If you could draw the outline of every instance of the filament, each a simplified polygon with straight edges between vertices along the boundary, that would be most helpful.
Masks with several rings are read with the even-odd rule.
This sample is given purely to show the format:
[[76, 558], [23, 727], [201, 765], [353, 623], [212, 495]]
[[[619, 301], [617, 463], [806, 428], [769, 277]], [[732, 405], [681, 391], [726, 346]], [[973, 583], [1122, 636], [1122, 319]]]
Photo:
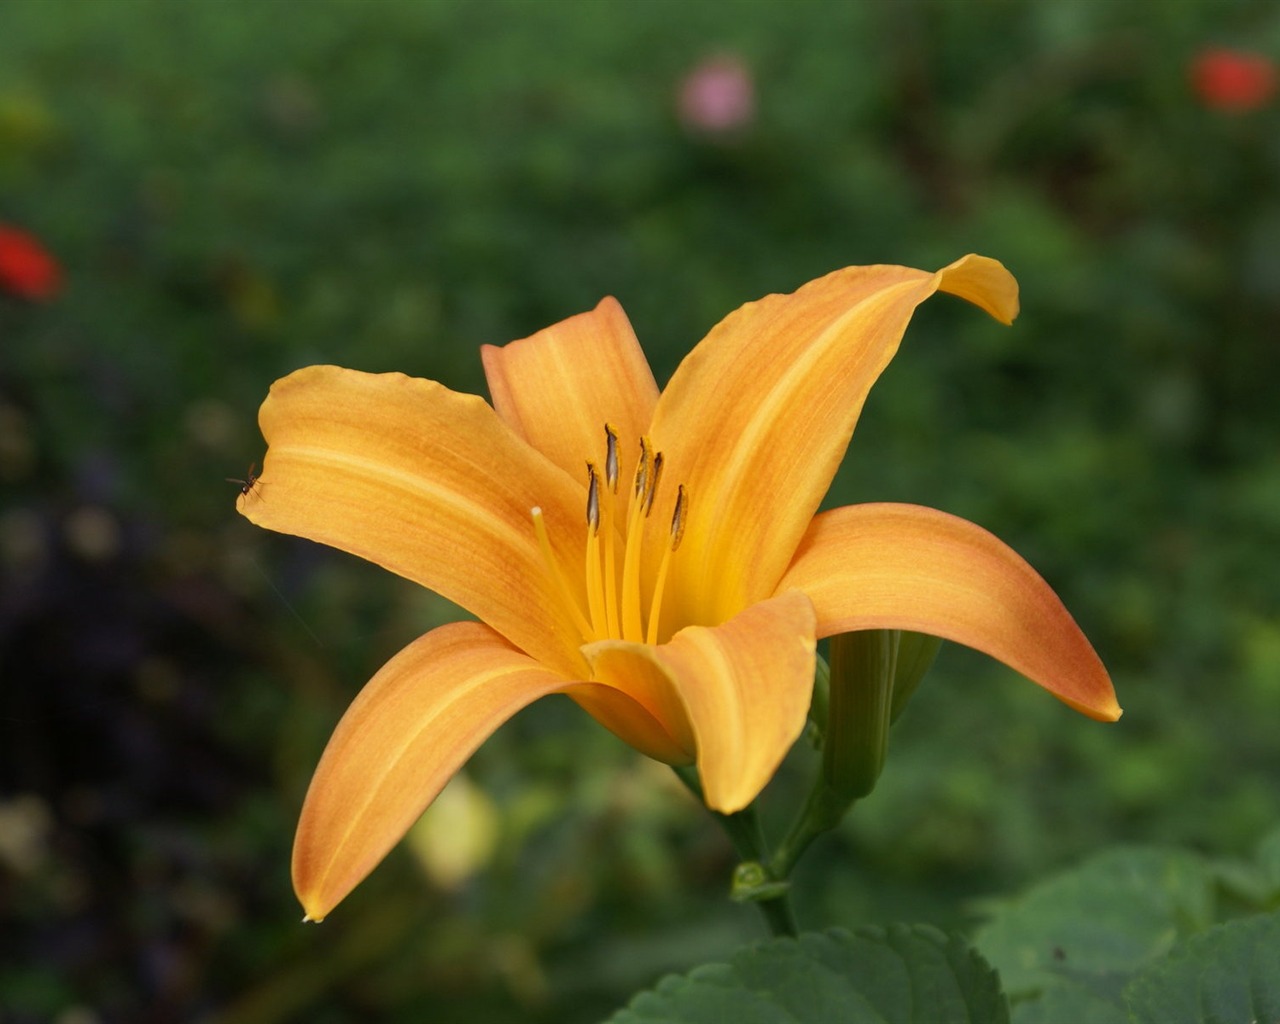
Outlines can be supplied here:
[[676, 503], [673, 513], [670, 534], [671, 541], [664, 552], [655, 582], [650, 609], [646, 642], [651, 645], [657, 643], [662, 599], [671, 557], [678, 548], [682, 540], [687, 516], [687, 500], [684, 485], [679, 485]]

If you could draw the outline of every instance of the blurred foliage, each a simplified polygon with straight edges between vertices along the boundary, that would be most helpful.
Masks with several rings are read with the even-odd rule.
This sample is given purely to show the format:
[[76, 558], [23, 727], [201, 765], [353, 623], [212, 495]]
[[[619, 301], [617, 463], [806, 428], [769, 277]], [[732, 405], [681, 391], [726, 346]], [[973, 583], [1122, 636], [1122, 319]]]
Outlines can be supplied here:
[[985, 912], [989, 919], [973, 937], [978, 951], [997, 969], [1013, 1010], [1013, 1024], [1081, 1020], [1097, 1024], [1133, 1021], [1193, 1021], [1266, 1019], [1280, 997], [1280, 948], [1272, 937], [1280, 927], [1280, 828], [1262, 839], [1253, 861], [1207, 857], [1186, 850], [1144, 846], [1114, 846], [1044, 880], [1016, 897], [991, 901]]
[[[1011, 331], [944, 299], [925, 307], [869, 404], [831, 500], [917, 500], [976, 520], [1016, 546], [1056, 585], [1113, 672], [1127, 717], [1110, 728], [1081, 719], [981, 656], [948, 648], [897, 730], [881, 786], [799, 870], [800, 915], [809, 926], [907, 919], [959, 924], [975, 896], [1011, 889], [1113, 839], [1184, 843], [1226, 853], [1251, 848], [1280, 811], [1280, 609], [1272, 553], [1280, 547], [1280, 198], [1278, 106], [1231, 115], [1198, 104], [1186, 69], [1206, 45], [1238, 45], [1280, 55], [1280, 14], [1249, 0], [812, 3], [236, 2], [9, 0], [0, 10], [0, 219], [38, 235], [63, 264], [66, 286], [50, 304], [0, 296], [0, 1013], [3, 1022], [597, 1021], [639, 987], [760, 934], [750, 911], [724, 900], [731, 853], [663, 768], [641, 761], [566, 703], [543, 702], [502, 729], [468, 768], [497, 836], [471, 872], [434, 874], [408, 843], [320, 928], [299, 928], [286, 872], [295, 810], [329, 731], [358, 686], [404, 642], [457, 613], [443, 602], [352, 558], [256, 530], [234, 516], [232, 483], [262, 451], [253, 413], [273, 378], [314, 361], [412, 373], [483, 391], [477, 346], [521, 337], [616, 293], [662, 378], [717, 319], [743, 302], [854, 262], [939, 266], [972, 249], [1003, 259], [1023, 283], [1024, 314]], [[755, 119], [729, 136], [694, 130], [675, 113], [681, 76], [727, 52], [754, 75]], [[785, 815], [812, 767], [800, 750], [766, 796], [765, 814]]]

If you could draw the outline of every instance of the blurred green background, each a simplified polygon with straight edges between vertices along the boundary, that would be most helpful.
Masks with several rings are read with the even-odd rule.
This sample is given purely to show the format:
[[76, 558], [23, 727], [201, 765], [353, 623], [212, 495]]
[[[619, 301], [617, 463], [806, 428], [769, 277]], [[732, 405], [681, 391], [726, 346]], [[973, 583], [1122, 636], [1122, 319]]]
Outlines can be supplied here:
[[[752, 910], [727, 904], [728, 844], [661, 766], [641, 760], [566, 702], [547, 701], [516, 717], [471, 762], [468, 780], [322, 927], [301, 927], [287, 876], [296, 810], [330, 729], [363, 682], [405, 642], [457, 613], [437, 598], [354, 558], [257, 530], [234, 514], [235, 478], [263, 454], [255, 410], [273, 379], [310, 362], [409, 372], [483, 394], [477, 346], [524, 336], [615, 294], [628, 311], [661, 381], [717, 319], [744, 302], [852, 263], [893, 262], [934, 269], [971, 250], [1000, 258], [1021, 279], [1024, 313], [1011, 330], [948, 298], [924, 307], [868, 406], [831, 500], [915, 500], [979, 521], [1024, 553], [1060, 592], [1112, 671], [1126, 715], [1116, 727], [1086, 721], [989, 659], [949, 646], [900, 725], [881, 787], [801, 865], [796, 886], [804, 926], [914, 919], [968, 928], [977, 904], [1116, 840], [1245, 852], [1280, 818], [1280, 415], [1280, 104], [1222, 111], [1194, 89], [1189, 68], [1209, 46], [1236, 46], [1280, 56], [1280, 9], [1242, 0], [703, 3], [8, 0], [0, 7], [0, 220], [36, 234], [63, 265], [64, 288], [48, 303], [0, 295], [0, 1013], [2, 1022], [596, 1021], [665, 971], [683, 969], [764, 934]], [[679, 106], [685, 76], [716, 57], [750, 76], [755, 102], [743, 124], [719, 130]], [[765, 796], [769, 820], [784, 817], [807, 781], [800, 750]]]

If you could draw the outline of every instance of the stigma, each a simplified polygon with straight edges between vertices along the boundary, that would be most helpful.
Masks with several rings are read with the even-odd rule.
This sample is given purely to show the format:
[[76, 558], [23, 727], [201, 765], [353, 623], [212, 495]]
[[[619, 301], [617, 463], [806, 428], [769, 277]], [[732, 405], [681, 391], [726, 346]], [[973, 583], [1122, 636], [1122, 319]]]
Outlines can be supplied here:
[[608, 638], [656, 644], [660, 633], [662, 600], [671, 559], [681, 544], [690, 501], [683, 483], [677, 487], [667, 540], [647, 602], [642, 584], [642, 552], [646, 523], [654, 509], [663, 470], [663, 454], [655, 451], [649, 439], [642, 436], [629, 500], [625, 506], [625, 517], [619, 495], [619, 466], [618, 433], [612, 425], [605, 423], [605, 448], [602, 466], [594, 460], [587, 460], [586, 528], [583, 555], [583, 588], [575, 588], [554, 554], [541, 508], [532, 508], [531, 514], [544, 565], [584, 644]]

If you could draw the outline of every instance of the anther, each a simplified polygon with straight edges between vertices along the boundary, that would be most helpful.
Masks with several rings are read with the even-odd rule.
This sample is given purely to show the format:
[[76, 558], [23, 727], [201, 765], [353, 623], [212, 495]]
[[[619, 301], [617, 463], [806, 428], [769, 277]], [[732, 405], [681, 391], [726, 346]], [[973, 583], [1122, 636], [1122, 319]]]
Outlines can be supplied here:
[[652, 476], [644, 506], [644, 513], [646, 518], [651, 511], [657, 491], [663, 466], [663, 454], [659, 452], [653, 456]]
[[642, 436], [640, 440], [641, 451], [637, 464], [634, 486], [634, 495], [636, 499], [643, 501], [647, 492], [650, 465], [653, 459], [649, 451], [647, 438]]
[[611, 424], [605, 423], [606, 441], [606, 452], [605, 469], [606, 481], [611, 492], [616, 494], [619, 476], [618, 461], [618, 437], [616, 429]]
[[671, 523], [671, 552], [677, 550], [682, 540], [686, 523], [688, 502], [684, 485], [680, 484], [678, 488], [677, 497]]
[[601, 516], [599, 476], [595, 463], [587, 462], [589, 481], [587, 507], [587, 517], [589, 528], [585, 550], [584, 572], [587, 586], [588, 605], [591, 623], [596, 636], [612, 636], [611, 619], [609, 613], [608, 589], [603, 577], [600, 556], [599, 531]]
[[593, 533], [598, 533], [600, 522], [600, 505], [598, 473], [594, 464], [588, 461], [587, 466], [589, 478], [589, 485], [587, 505], [587, 520]]

